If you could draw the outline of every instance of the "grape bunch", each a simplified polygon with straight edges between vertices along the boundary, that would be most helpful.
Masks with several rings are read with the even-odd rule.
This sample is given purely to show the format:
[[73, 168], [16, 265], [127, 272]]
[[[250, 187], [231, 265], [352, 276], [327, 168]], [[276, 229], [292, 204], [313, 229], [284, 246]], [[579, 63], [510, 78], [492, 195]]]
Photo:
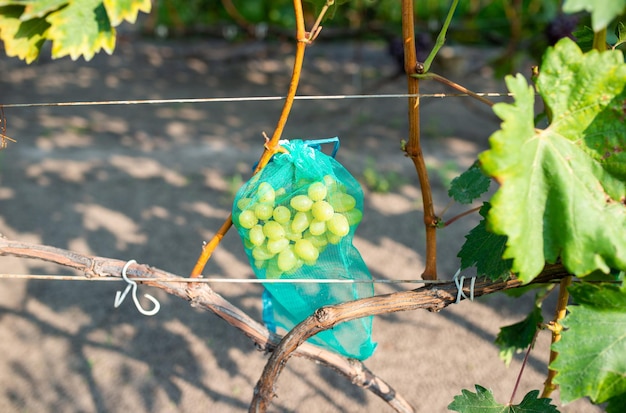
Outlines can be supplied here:
[[363, 214], [356, 206], [356, 199], [346, 192], [345, 187], [337, 182], [331, 175], [326, 175], [321, 181], [305, 182], [295, 186], [288, 195], [286, 188], [273, 188], [269, 182], [261, 182], [250, 196], [240, 198], [237, 202], [233, 221], [242, 235], [245, 247], [250, 251], [256, 267], [266, 269], [266, 278], [278, 278], [284, 274], [293, 274], [304, 265], [313, 266], [329, 244], [336, 245], [350, 232], [350, 227], [359, 224]]

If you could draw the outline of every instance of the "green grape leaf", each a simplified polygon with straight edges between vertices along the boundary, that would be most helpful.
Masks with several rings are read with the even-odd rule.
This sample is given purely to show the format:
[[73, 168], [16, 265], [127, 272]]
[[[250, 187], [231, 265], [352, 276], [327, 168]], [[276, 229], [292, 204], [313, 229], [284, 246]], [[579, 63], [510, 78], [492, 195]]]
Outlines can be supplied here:
[[550, 367], [558, 372], [554, 381], [560, 385], [561, 400], [566, 403], [582, 397], [589, 397], [594, 403], [601, 403], [626, 393], [626, 290], [611, 284], [599, 284], [581, 283], [573, 285], [569, 288], [571, 296], [578, 305], [568, 306], [569, 313], [562, 322], [565, 329], [562, 333], [561, 340], [553, 345], [553, 350], [559, 354]]
[[131, 23], [135, 23], [139, 11], [149, 13], [151, 9], [151, 0], [103, 0], [103, 3], [109, 18], [113, 27], [116, 27], [124, 21], [127, 21]]
[[607, 27], [613, 19], [623, 14], [626, 8], [626, 0], [597, 0], [593, 1], [585, 0], [566, 0], [563, 6], [563, 11], [566, 13], [575, 13], [581, 11], [588, 11], [591, 15], [592, 26], [594, 31], [597, 32]]
[[52, 40], [52, 58], [59, 58], [69, 55], [71, 59], [75, 60], [82, 56], [88, 61], [98, 52], [103, 49], [110, 55], [115, 47], [115, 31], [112, 27], [101, 0], [71, 0], [67, 6], [48, 15], [46, 19], [51, 25], [47, 37]]
[[454, 411], [461, 413], [558, 413], [557, 407], [551, 404], [551, 399], [545, 398], [536, 398], [539, 394], [539, 390], [534, 390], [527, 393], [519, 405], [505, 405], [496, 402], [491, 391], [479, 385], [475, 385], [476, 393], [466, 390], [462, 390], [462, 395], [455, 396], [453, 402], [448, 405], [448, 409]]
[[524, 350], [531, 345], [539, 324], [543, 322], [542, 312], [540, 307], [534, 306], [533, 310], [528, 315], [525, 319], [517, 323], [505, 327], [501, 327], [499, 334], [496, 338], [495, 343], [499, 348], [499, 356], [508, 368], [514, 354]]
[[626, 25], [622, 22], [618, 22], [618, 23], [615, 28], [615, 35], [617, 39], [616, 42], [613, 46], [613, 48], [614, 48], [622, 44], [626, 43]]
[[[457, 256], [461, 259], [461, 270], [475, 266], [479, 276], [485, 276], [492, 280], [505, 279], [509, 276], [512, 264], [512, 260], [502, 258], [505, 248], [507, 237], [502, 235], [495, 234], [487, 230], [486, 219], [483, 220], [465, 236], [466, 240]], [[486, 217], [490, 207], [490, 203], [484, 203], [479, 212], [481, 216]]]
[[16, 56], [30, 63], [36, 59], [45, 40], [52, 40], [52, 58], [59, 58], [68, 55], [74, 60], [81, 56], [89, 60], [102, 49], [111, 54], [115, 46], [115, 27], [124, 21], [135, 23], [139, 11], [149, 12], [151, 8], [151, 0], [0, 0], [0, 39], [4, 42], [7, 56]]
[[492, 109], [503, 121], [501, 129], [490, 137], [491, 149], [479, 155], [483, 171], [501, 184], [491, 201], [492, 207], [487, 216], [487, 230], [508, 237], [503, 257], [513, 259], [512, 270], [524, 282], [529, 282], [540, 273], [546, 262], [555, 263], [559, 257], [566, 269], [579, 277], [597, 270], [608, 273], [611, 268], [626, 269], [626, 142], [623, 107], [626, 102], [626, 68], [621, 51], [591, 52], [584, 55], [571, 39], [562, 39], [546, 53], [536, 84], [552, 116], [552, 123], [545, 129], [536, 129], [533, 120], [534, 92], [521, 75], [506, 78], [508, 88], [515, 96], [515, 103], [498, 103]]
[[577, 44], [583, 52], [587, 52], [592, 50], [593, 46], [594, 34], [593, 30], [588, 26], [584, 26], [581, 28], [576, 30], [572, 33], [576, 40]]
[[624, 409], [624, 406], [626, 406], [626, 393], [622, 393], [622, 394], [611, 398], [607, 400], [606, 413], [623, 413]]
[[0, 8], [0, 38], [4, 43], [6, 55], [10, 57], [17, 57], [30, 63], [36, 59], [45, 40], [50, 25], [42, 18], [31, 19], [23, 22], [20, 18], [24, 10], [24, 6], [6, 6]]
[[479, 197], [488, 190], [491, 182], [489, 178], [482, 173], [477, 163], [474, 163], [471, 167], [460, 175], [452, 180], [448, 193], [451, 198], [462, 204], [469, 204]]
[[31, 1], [22, 2], [26, 5], [24, 12], [21, 17], [23, 21], [35, 18], [41, 18], [53, 11], [56, 11], [69, 2], [69, 0], [29, 0]]

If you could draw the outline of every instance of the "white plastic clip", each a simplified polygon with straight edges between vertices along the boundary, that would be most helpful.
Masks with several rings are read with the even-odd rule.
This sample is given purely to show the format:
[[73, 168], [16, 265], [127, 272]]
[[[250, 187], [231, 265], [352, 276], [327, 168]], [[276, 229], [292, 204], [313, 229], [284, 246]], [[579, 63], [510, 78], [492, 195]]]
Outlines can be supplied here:
[[137, 262], [134, 260], [129, 260], [124, 266], [121, 273], [122, 277], [128, 284], [124, 292], [118, 291], [117, 290], [113, 307], [118, 308], [122, 303], [130, 290], [132, 289], [132, 297], [138, 311], [145, 316], [154, 316], [160, 309], [160, 303], [152, 296], [148, 294], [144, 294], [144, 297], [151, 301], [154, 305], [153, 310], [147, 310], [143, 309], [137, 297], [137, 283], [134, 281], [128, 278], [126, 273], [129, 266]]
[[465, 276], [460, 276], [461, 268], [459, 268], [453, 277], [453, 281], [454, 281], [457, 288], [457, 297], [455, 303], [456, 305], [460, 302], [462, 298], [468, 299], [469, 298], [472, 302], [474, 299], [474, 290], [476, 278], [475, 276], [471, 277], [470, 282], [470, 297], [468, 297], [463, 291], [464, 282], [465, 280]]

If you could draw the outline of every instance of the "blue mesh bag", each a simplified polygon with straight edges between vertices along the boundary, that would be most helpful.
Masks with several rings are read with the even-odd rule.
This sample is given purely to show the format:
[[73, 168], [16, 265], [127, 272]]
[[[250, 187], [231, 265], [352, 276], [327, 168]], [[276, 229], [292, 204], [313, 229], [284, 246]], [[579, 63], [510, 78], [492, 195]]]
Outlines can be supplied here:
[[[280, 142], [285, 151], [277, 153], [263, 170], [253, 176], [237, 193], [233, 207], [233, 222], [243, 241], [251, 265], [258, 279], [302, 279], [373, 280], [362, 258], [352, 242], [356, 228], [362, 217], [363, 205], [363, 194], [359, 183], [337, 160], [319, 150], [319, 141], [290, 140]], [[320, 307], [372, 296], [374, 292], [372, 283], [312, 283], [266, 283], [264, 298], [264, 319], [289, 331]], [[371, 356], [376, 346], [371, 339], [372, 317], [366, 317], [338, 325], [311, 338], [312, 343], [337, 352], [347, 357], [363, 360]]]

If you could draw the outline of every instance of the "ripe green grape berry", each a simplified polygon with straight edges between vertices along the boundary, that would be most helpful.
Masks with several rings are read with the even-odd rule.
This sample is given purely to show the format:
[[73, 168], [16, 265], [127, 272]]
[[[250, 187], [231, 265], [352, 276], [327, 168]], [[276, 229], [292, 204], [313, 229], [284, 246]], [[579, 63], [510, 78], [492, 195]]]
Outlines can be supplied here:
[[254, 208], [254, 212], [256, 216], [259, 220], [267, 220], [271, 218], [273, 213], [274, 209], [270, 204], [258, 203], [260, 204], [256, 204]]
[[267, 221], [263, 226], [263, 232], [268, 239], [274, 239], [285, 238], [286, 233], [282, 225], [277, 222], [273, 221]]
[[347, 218], [343, 215], [339, 213], [335, 213], [331, 219], [327, 223], [327, 227], [330, 232], [335, 235], [342, 237], [346, 236], [349, 232], [349, 224]]
[[252, 249], [252, 255], [255, 260], [268, 260], [274, 257], [276, 255], [274, 254], [269, 252], [264, 244], [260, 246], [257, 246]]
[[326, 197], [327, 193], [327, 189], [323, 182], [313, 182], [309, 187], [307, 192], [310, 199], [314, 201], [320, 201], [322, 200]]
[[343, 192], [336, 192], [328, 196], [328, 201], [333, 208], [335, 212], [345, 212], [351, 210], [356, 206], [356, 202], [355, 198], [348, 194]]
[[310, 210], [314, 202], [306, 195], [297, 195], [290, 199], [290, 206], [296, 210], [296, 211], [305, 212]]
[[363, 214], [362, 213], [359, 209], [355, 208], [348, 211], [342, 213], [347, 219], [350, 226], [352, 226], [356, 225], [361, 222]]
[[265, 234], [263, 233], [263, 229], [261, 225], [257, 224], [252, 227], [249, 232], [248, 237], [251, 243], [256, 246], [262, 245], [265, 241]]
[[252, 199], [250, 198], [240, 198], [237, 202], [237, 206], [239, 210], [245, 210], [247, 207], [252, 201]]
[[292, 270], [297, 265], [298, 259], [294, 252], [293, 248], [289, 247], [283, 250], [278, 254], [277, 261], [278, 268], [282, 271], [286, 272]]
[[319, 250], [308, 240], [303, 238], [297, 241], [294, 246], [294, 250], [295, 254], [306, 262], [316, 261], [319, 256]]
[[252, 228], [252, 227], [258, 223], [258, 219], [255, 214], [254, 211], [250, 210], [243, 210], [239, 216], [239, 223], [241, 227], [248, 229]]
[[325, 201], [321, 200], [316, 202], [311, 206], [311, 211], [314, 218], [319, 221], [326, 221], [330, 219], [334, 215], [334, 210], [330, 203]]
[[287, 207], [280, 205], [282, 206], [277, 206], [273, 211], [273, 219], [277, 222], [281, 224], [283, 224], [289, 222], [291, 218], [291, 211]]
[[273, 204], [275, 200], [275, 192], [273, 188], [270, 184], [266, 182], [261, 182], [257, 190], [258, 202], [264, 204]]
[[309, 227], [312, 217], [308, 213], [304, 212], [297, 212], [294, 216], [291, 226], [292, 231], [296, 233], [301, 233], [305, 231]]
[[326, 222], [324, 221], [320, 221], [316, 219], [313, 219], [310, 224], [309, 226], [309, 230], [310, 234], [316, 236], [321, 235], [325, 233], [327, 228], [326, 226]]
[[267, 250], [271, 253], [275, 254], [279, 253], [284, 250], [289, 246], [290, 242], [288, 239], [283, 237], [284, 238], [269, 239], [267, 242]]

